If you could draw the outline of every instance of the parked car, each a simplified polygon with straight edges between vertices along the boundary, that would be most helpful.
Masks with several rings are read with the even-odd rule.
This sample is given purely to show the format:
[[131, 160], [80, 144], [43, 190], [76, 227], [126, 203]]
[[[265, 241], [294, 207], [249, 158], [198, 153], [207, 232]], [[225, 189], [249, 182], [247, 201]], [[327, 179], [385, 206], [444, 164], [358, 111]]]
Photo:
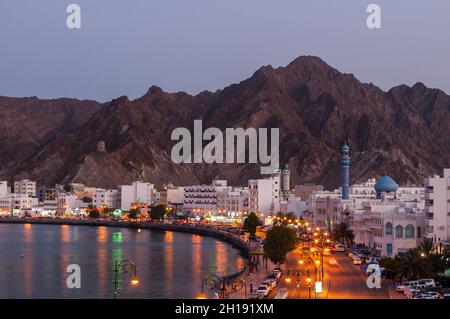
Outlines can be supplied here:
[[420, 279], [417, 281], [419, 285], [422, 285], [426, 287], [427, 288], [432, 288], [436, 287], [436, 283], [435, 283], [434, 279]]
[[442, 297], [442, 299], [450, 299], [450, 293], [444, 293]]
[[398, 284], [396, 287], [396, 291], [400, 292], [404, 292], [405, 288], [409, 287], [409, 283], [411, 282], [408, 281], [401, 284]]
[[262, 297], [266, 297], [268, 296], [270, 291], [269, 290], [268, 286], [264, 285], [262, 285], [257, 288], [256, 293], [260, 295]]
[[268, 285], [270, 291], [271, 290], [275, 288], [277, 284], [276, 280], [271, 279], [267, 279], [262, 282], [263, 285]]
[[426, 294], [419, 294], [415, 296], [411, 299], [435, 299], [432, 295]]
[[280, 280], [280, 279], [282, 275], [283, 274], [279, 271], [274, 271], [276, 270], [272, 271], [271, 275], [276, 276], [276, 279], [279, 280]]

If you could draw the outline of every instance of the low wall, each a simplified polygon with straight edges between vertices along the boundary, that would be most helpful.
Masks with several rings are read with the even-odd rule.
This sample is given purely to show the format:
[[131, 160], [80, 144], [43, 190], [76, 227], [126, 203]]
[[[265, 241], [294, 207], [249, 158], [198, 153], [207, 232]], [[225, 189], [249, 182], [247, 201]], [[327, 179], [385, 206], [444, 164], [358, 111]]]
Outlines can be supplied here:
[[93, 226], [119, 227], [161, 230], [166, 231], [171, 231], [191, 233], [199, 235], [212, 237], [226, 242], [237, 248], [247, 257], [250, 249], [250, 247], [238, 237], [230, 233], [213, 228], [202, 226], [182, 224], [161, 223], [155, 222], [140, 222], [118, 221], [113, 221], [93, 219], [74, 219], [52, 218], [26, 218], [4, 217], [0, 219], [0, 223], [41, 224], [68, 225]]

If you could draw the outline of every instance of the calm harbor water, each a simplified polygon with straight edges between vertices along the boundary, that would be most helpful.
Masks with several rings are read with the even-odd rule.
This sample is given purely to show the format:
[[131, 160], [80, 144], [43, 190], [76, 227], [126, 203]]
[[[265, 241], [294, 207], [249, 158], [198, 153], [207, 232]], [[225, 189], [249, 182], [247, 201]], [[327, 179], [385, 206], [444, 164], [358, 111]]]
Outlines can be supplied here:
[[[119, 284], [121, 288], [119, 298], [194, 298], [199, 294], [203, 276], [209, 273], [232, 274], [245, 266], [245, 260], [238, 251], [228, 244], [212, 238], [192, 234], [142, 229], [141, 233], [136, 229], [80, 226], [15, 224], [0, 224], [0, 298], [113, 298], [113, 269], [116, 260], [132, 259], [136, 264], [140, 284], [135, 287], [130, 285], [131, 274], [125, 275]], [[65, 271], [68, 264], [78, 264], [81, 268], [81, 289], [67, 289], [66, 280], [70, 274]]]

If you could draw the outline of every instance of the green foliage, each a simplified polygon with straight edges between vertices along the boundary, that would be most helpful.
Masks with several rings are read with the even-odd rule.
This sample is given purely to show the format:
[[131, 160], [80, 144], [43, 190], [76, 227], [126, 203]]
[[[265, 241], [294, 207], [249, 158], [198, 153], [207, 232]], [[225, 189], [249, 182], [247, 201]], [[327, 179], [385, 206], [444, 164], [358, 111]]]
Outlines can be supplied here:
[[390, 257], [384, 257], [380, 259], [379, 264], [380, 266], [392, 271], [396, 271], [397, 267], [397, 264], [394, 258]]
[[429, 238], [425, 238], [421, 243], [419, 246], [419, 251], [424, 254], [427, 255], [428, 255], [432, 254], [436, 247], [433, 241], [433, 239]]
[[99, 210], [95, 209], [93, 209], [89, 211], [89, 218], [100, 218], [100, 214]]
[[410, 279], [425, 278], [433, 278], [444, 272], [449, 265], [448, 260], [445, 255], [437, 253], [433, 241], [430, 239], [424, 239], [421, 243], [418, 248], [411, 249], [404, 253], [399, 253], [394, 259], [386, 257], [380, 260], [380, 265], [388, 269], [393, 270], [397, 273], [397, 277]]
[[136, 220], [140, 215], [140, 210], [137, 208], [132, 208], [128, 213], [128, 218], [132, 220]]
[[262, 223], [258, 217], [256, 213], [252, 212], [245, 218], [244, 222], [243, 227], [242, 227], [244, 231], [249, 232], [251, 236], [254, 236], [256, 232], [257, 228], [257, 227], [262, 225]]
[[354, 235], [353, 231], [349, 228], [348, 224], [344, 222], [342, 222], [337, 225], [334, 228], [332, 233], [333, 239], [339, 242], [345, 243], [350, 242], [350, 243], [354, 240]]
[[167, 210], [165, 205], [159, 204], [161, 205], [158, 205], [151, 207], [150, 214], [150, 216], [152, 219], [159, 220], [163, 219], [165, 215]]
[[84, 196], [82, 199], [83, 202], [86, 203], [92, 203], [92, 198], [87, 196]]
[[275, 226], [270, 230], [266, 233], [266, 239], [264, 245], [264, 251], [266, 255], [273, 263], [280, 264], [284, 263], [287, 253], [295, 249], [297, 245], [297, 238], [296, 231], [293, 229], [283, 225]]

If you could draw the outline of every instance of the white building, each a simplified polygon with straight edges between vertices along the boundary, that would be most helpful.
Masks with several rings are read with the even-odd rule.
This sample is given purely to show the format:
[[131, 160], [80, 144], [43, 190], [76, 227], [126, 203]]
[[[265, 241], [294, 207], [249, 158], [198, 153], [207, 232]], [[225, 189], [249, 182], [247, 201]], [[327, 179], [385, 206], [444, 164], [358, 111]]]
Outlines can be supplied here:
[[273, 214], [278, 212], [280, 208], [280, 175], [275, 175], [274, 177], [266, 179], [259, 179], [249, 180], [248, 185], [249, 190], [248, 211], [250, 212], [261, 213], [266, 215]]
[[38, 206], [38, 201], [36, 197], [31, 197], [27, 195], [23, 194], [9, 194], [9, 196], [0, 199], [0, 211], [3, 213], [13, 213], [18, 216], [28, 212], [28, 213], [32, 213], [33, 208]]
[[383, 256], [394, 256], [400, 253], [417, 247], [423, 239], [425, 226], [424, 202], [405, 202], [393, 199], [387, 200], [374, 199], [366, 202], [363, 202], [360, 209], [351, 212], [350, 220], [350, 224], [355, 236], [354, 240], [355, 244], [369, 249]]
[[349, 199], [341, 199], [341, 190], [329, 191], [318, 191], [313, 193], [308, 202], [309, 208], [303, 217], [314, 227], [319, 227], [332, 230], [337, 223], [344, 222], [348, 223], [355, 235], [354, 243], [361, 247], [365, 247], [382, 256], [393, 256], [408, 249], [417, 247], [422, 240], [425, 232], [424, 195], [423, 187], [399, 187], [389, 176], [383, 176], [377, 182], [373, 178], [362, 184], [351, 185]]
[[442, 177], [438, 176], [430, 177], [425, 179], [425, 207], [427, 222], [426, 236], [433, 239], [436, 244], [439, 245], [450, 246], [450, 231], [449, 227], [450, 221], [450, 169], [444, 169]]
[[183, 209], [187, 212], [195, 213], [199, 214], [210, 213], [215, 213], [217, 210], [217, 191], [222, 189], [227, 188], [227, 181], [223, 180], [213, 180], [212, 185], [196, 185], [188, 186], [184, 187], [184, 194]]
[[136, 181], [131, 184], [133, 185], [123, 185], [120, 187], [121, 209], [124, 211], [128, 211], [130, 208], [132, 203], [139, 201], [144, 203], [150, 206], [156, 202], [156, 191], [153, 184]]
[[93, 195], [93, 206], [99, 208], [104, 206], [108, 208], [118, 208], [119, 206], [119, 191], [115, 189], [108, 189], [110, 190], [102, 189], [98, 188]]
[[248, 188], [242, 187], [233, 187], [229, 186], [217, 190], [217, 212], [220, 214], [232, 217], [241, 217], [247, 212], [248, 208], [248, 196], [249, 192]]
[[9, 192], [8, 191], [7, 181], [0, 181], [0, 198], [3, 198], [7, 196]]
[[37, 182], [26, 179], [22, 180], [16, 181], [14, 183], [14, 193], [17, 194], [27, 195], [31, 197], [36, 197], [36, 183]]

